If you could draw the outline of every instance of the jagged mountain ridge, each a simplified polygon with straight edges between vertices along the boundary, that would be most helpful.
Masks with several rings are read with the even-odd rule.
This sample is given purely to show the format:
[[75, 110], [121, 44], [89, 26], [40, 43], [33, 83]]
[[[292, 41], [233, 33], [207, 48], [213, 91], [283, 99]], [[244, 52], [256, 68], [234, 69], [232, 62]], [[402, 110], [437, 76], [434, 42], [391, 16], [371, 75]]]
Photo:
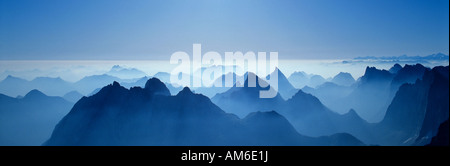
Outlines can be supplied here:
[[[214, 104], [205, 96], [193, 93], [189, 88], [185, 88], [174, 96], [167, 95], [167, 89], [162, 82], [154, 78], [149, 80], [145, 88], [135, 87], [128, 90], [116, 82], [103, 88], [95, 95], [83, 98], [77, 102], [69, 114], [62, 119], [45, 145], [327, 145], [331, 143], [335, 145], [359, 145], [363, 144], [355, 139], [343, 141], [341, 137], [349, 137], [344, 134], [337, 134], [332, 137], [314, 138], [303, 136], [297, 133], [285, 118], [275, 112], [261, 112], [253, 113], [241, 120], [235, 115], [226, 113]], [[276, 137], [269, 137], [274, 133], [278, 133]], [[279, 126], [271, 129], [266, 126]]]
[[[369, 125], [355, 113], [340, 115], [330, 110], [326, 107], [315, 97], [300, 90], [292, 97], [286, 101], [281, 98], [279, 94], [274, 98], [259, 98], [259, 91], [267, 89], [268, 88], [254, 87], [248, 87], [247, 84], [248, 80], [246, 80], [244, 86], [245, 87], [234, 87], [226, 92], [215, 96], [211, 99], [214, 103], [227, 112], [237, 114], [240, 118], [252, 112], [274, 110], [286, 117], [299, 133], [311, 136], [317, 136], [330, 135], [336, 133], [351, 132], [352, 135], [357, 134], [357, 138], [364, 138], [369, 139], [370, 135], [366, 134], [361, 134]], [[257, 80], [262, 81], [261, 79], [257, 78]], [[355, 128], [351, 126], [359, 126]]]

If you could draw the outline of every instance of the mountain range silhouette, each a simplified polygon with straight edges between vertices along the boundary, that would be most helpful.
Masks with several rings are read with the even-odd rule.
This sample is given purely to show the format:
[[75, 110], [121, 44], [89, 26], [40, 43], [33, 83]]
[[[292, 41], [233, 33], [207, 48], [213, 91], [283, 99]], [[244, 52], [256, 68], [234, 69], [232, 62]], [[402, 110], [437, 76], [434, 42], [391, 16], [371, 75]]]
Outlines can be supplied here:
[[116, 82], [103, 88], [95, 95], [88, 97], [84, 97], [76, 103], [70, 112], [59, 122], [50, 138], [44, 145], [330, 145], [364, 145], [358, 140], [350, 135], [351, 139], [340, 139], [350, 137], [345, 134], [336, 134], [331, 137], [314, 138], [303, 136], [296, 132], [286, 119], [274, 111], [266, 112], [255, 112], [242, 119], [232, 114], [226, 113], [213, 103], [205, 96], [193, 93], [189, 88], [185, 87], [176, 96], [171, 96], [163, 83], [155, 78], [151, 78], [146, 84], [145, 88], [135, 87], [128, 90]]
[[[448, 145], [448, 138], [449, 96], [449, 67], [438, 66], [431, 69], [420, 64], [404, 65], [395, 64], [388, 70], [367, 67], [363, 76], [356, 80], [348, 73], [341, 72], [332, 78], [326, 79], [322, 77], [295, 71], [288, 79], [278, 68], [265, 77], [248, 72], [241, 77], [232, 72], [218, 77], [215, 81], [224, 85], [226, 75], [232, 76], [232, 87], [199, 88], [177, 87], [158, 78], [167, 79], [170, 74], [161, 72], [152, 77], [144, 77], [133, 79], [121, 79], [107, 74], [88, 76], [74, 83], [66, 82], [60, 78], [38, 77], [30, 81], [10, 76], [0, 82], [0, 90], [8, 94], [0, 94], [0, 145], [169, 145], [307, 145]], [[278, 73], [278, 90], [275, 98], [260, 98], [260, 91], [269, 89], [271, 85], [265, 81], [273, 76]], [[295, 88], [300, 84], [310, 84], [315, 81], [321, 83], [311, 87], [306, 85], [301, 89]], [[256, 77], [256, 87], [249, 87], [249, 78]], [[122, 72], [121, 68], [116, 67], [118, 71]], [[20, 94], [14, 97], [10, 94]]]
[[55, 126], [69, 111], [73, 104], [73, 103], [67, 101], [60, 97], [50, 97], [37, 90], [32, 90], [23, 97], [21, 98], [14, 98], [0, 94], [0, 145], [5, 146], [5, 145], [10, 146], [12, 145], [17, 146], [22, 146], [26, 145], [31, 146], [36, 146], [40, 145], [49, 138]]

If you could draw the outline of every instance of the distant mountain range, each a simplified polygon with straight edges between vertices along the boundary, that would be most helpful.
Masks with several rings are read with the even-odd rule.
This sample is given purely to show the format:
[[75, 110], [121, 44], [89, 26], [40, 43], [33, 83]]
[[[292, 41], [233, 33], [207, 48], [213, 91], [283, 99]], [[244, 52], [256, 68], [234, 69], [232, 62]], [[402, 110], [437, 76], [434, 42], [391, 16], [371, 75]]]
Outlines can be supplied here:
[[329, 82], [342, 86], [351, 86], [356, 82], [354, 77], [349, 73], [343, 72], [338, 73], [338, 74], [331, 78], [326, 79], [319, 75], [309, 74], [308, 74], [304, 72], [295, 72], [290, 75], [288, 79], [291, 85], [298, 89], [309, 88], [317, 88], [317, 87], [322, 85], [325, 83]]
[[326, 82], [327, 80], [321, 76], [320, 75], [308, 74], [304, 72], [293, 72], [288, 78], [289, 81], [295, 88], [300, 89], [305, 87], [306, 86], [313, 87], [313, 88], [322, 84]]
[[194, 93], [187, 87], [174, 96], [170, 96], [169, 91], [163, 83], [155, 78], [151, 78], [146, 84], [145, 88], [135, 87], [128, 90], [116, 82], [103, 88], [95, 95], [83, 98], [77, 102], [70, 112], [58, 123], [50, 139], [44, 145], [362, 145], [364, 144], [348, 134], [336, 134], [329, 137], [313, 138], [299, 135], [284, 117], [273, 111], [269, 112], [257, 112], [250, 114], [245, 119], [240, 119], [232, 114], [227, 114], [214, 104], [205, 96]]
[[[438, 66], [431, 69], [419, 64], [402, 66], [396, 63], [388, 70], [381, 70], [374, 67], [367, 67], [363, 76], [355, 80], [351, 74], [342, 72], [331, 78], [325, 79], [320, 76], [295, 71], [288, 79], [278, 68], [268, 75], [259, 77], [250, 71], [239, 77], [235, 72], [215, 77], [215, 83], [225, 85], [225, 81], [233, 87], [202, 87], [198, 88], [176, 87], [170, 83], [170, 73], [159, 72], [152, 77], [145, 76], [131, 79], [122, 79], [108, 74], [88, 76], [74, 83], [64, 81], [60, 78], [39, 77], [30, 81], [10, 76], [0, 82], [0, 103], [0, 145], [78, 145], [252, 145], [437, 145], [448, 145], [449, 93], [449, 67]], [[271, 85], [266, 80], [272, 78], [278, 74], [278, 90], [275, 98], [260, 98], [260, 91], [269, 89]], [[141, 72], [128, 68], [114, 66], [110, 72], [137, 74]], [[256, 87], [249, 87], [249, 79], [256, 78]], [[228, 75], [232, 80], [224, 80]], [[299, 90], [298, 85], [305, 85]]]
[[105, 74], [120, 78], [125, 79], [131, 79], [145, 77], [148, 75], [146, 73], [140, 70], [133, 68], [127, 68], [117, 65], [115, 65], [110, 69], [111, 70], [106, 73]]
[[448, 62], [449, 58], [449, 55], [446, 55], [442, 53], [436, 53], [438, 54], [434, 54], [426, 56], [409, 56], [405, 55], [399, 56], [387, 56], [377, 57], [371, 56], [361, 57], [353, 58], [356, 60], [447, 60]]
[[16, 96], [23, 95], [32, 90], [37, 89], [43, 92], [52, 96], [63, 96], [67, 93], [73, 91], [78, 91], [79, 93], [87, 95], [88, 94], [97, 88], [102, 87], [108, 84], [113, 81], [127, 82], [127, 83], [136, 81], [135, 79], [129, 80], [122, 79], [112, 76], [105, 74], [101, 75], [97, 75], [87, 76], [78, 81], [74, 83], [69, 82], [65, 81], [58, 77], [57, 78], [45, 77], [38, 77], [30, 81], [12, 76], [8, 76], [4, 80], [0, 82], [0, 93], [10, 96]]
[[21, 98], [13, 98], [0, 94], [0, 145], [5, 146], [18, 145], [22, 146], [27, 145], [37, 146], [41, 145], [50, 137], [53, 130], [56, 125], [70, 110], [73, 105], [73, 103], [67, 101], [60, 97], [50, 97], [37, 90], [32, 90], [23, 97]]
[[73, 90], [72, 85], [58, 77], [57, 78], [43, 77], [38, 77], [30, 81], [12, 76], [7, 76], [4, 80], [0, 82], [0, 92], [6, 95], [15, 97], [19, 95], [23, 96], [28, 92], [34, 89], [38, 89], [50, 95], [55, 96], [61, 96], [70, 91]]
[[[148, 79], [145, 73], [139, 70], [132, 68], [124, 68], [118, 65], [114, 65], [107, 73], [99, 75], [93, 75], [84, 77], [76, 82], [68, 82], [58, 77], [54, 78], [50, 77], [38, 77], [30, 81], [9, 75], [5, 79], [0, 82], [0, 93], [10, 96], [16, 97], [17, 96], [22, 96], [31, 90], [36, 89], [52, 96], [59, 96], [64, 97], [68, 93], [76, 91], [78, 93], [82, 95], [89, 95], [97, 89], [107, 85], [114, 81], [119, 82], [128, 88], [135, 86], [143, 86]], [[168, 83], [170, 82], [170, 77], [169, 73], [160, 72], [154, 75], [156, 77], [168, 80], [167, 84], [172, 93], [176, 94], [183, 88], [179, 87], [177, 88]]]

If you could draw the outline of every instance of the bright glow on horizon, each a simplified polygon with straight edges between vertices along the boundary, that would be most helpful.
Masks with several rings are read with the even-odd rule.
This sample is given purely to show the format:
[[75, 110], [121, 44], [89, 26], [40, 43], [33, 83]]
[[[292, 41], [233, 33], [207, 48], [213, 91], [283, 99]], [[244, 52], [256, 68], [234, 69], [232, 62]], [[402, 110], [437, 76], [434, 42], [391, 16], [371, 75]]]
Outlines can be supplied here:
[[[60, 77], [67, 81], [74, 82], [86, 76], [103, 74], [107, 72], [115, 65], [119, 65], [126, 68], [134, 68], [145, 72], [148, 76], [152, 76], [158, 72], [165, 72], [170, 73], [176, 65], [170, 64], [169, 61], [153, 61], [145, 60], [139, 61], [135, 60], [123, 61], [104, 60], [102, 61], [98, 60], [94, 61], [90, 60], [78, 60], [74, 61], [66, 60], [36, 60], [20, 61], [17, 60], [13, 61], [0, 61], [0, 81], [4, 79], [9, 75], [30, 80], [34, 79], [36, 77]], [[416, 64], [409, 62], [387, 62], [383, 63], [375, 62], [341, 63], [346, 60], [339, 59], [329, 60], [279, 60], [279, 69], [288, 77], [294, 72], [298, 72], [303, 71], [309, 74], [316, 74], [320, 75], [326, 79], [334, 76], [341, 72], [348, 72], [356, 79], [363, 75], [367, 66], [373, 66], [379, 69], [388, 69], [396, 63], [398, 63], [403, 66], [406, 64]], [[437, 61], [422, 65], [431, 68], [435, 66], [448, 66], [450, 61]]]

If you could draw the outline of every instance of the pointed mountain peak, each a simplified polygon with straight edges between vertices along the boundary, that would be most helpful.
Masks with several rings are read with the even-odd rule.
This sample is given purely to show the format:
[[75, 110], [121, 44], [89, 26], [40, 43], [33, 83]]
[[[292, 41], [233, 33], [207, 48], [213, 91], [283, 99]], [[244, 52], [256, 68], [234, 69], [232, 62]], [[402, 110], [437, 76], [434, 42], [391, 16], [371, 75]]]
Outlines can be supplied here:
[[394, 64], [393, 68], [396, 68], [401, 67], [399, 68], [403, 67], [399, 64], [398, 63]]
[[308, 77], [308, 74], [306, 72], [302, 71], [297, 71], [293, 72], [290, 76], [295, 76]]
[[245, 75], [247, 80], [249, 76], [256, 76], [254, 77], [259, 78], [255, 73], [251, 72], [247, 72]]
[[301, 90], [305, 92], [309, 92], [315, 90], [315, 89], [309, 86], [304, 86]]
[[300, 89], [301, 90], [298, 90], [296, 94], [291, 98], [293, 98], [304, 95], [308, 95], [308, 94], [304, 92], [304, 91]]
[[402, 69], [402, 66], [397, 63], [389, 69], [389, 72], [395, 74], [400, 70]]
[[9, 75], [3, 80], [24, 80], [24, 79], [10, 75]]
[[302, 90], [298, 90], [298, 91], [293, 97], [288, 100], [290, 100], [295, 102], [296, 101], [304, 101], [308, 102], [312, 104], [315, 104], [322, 105], [322, 104], [319, 99], [312, 95], [308, 93], [306, 93]]
[[374, 72], [379, 72], [390, 73], [386, 70], [382, 69], [378, 69], [375, 67], [373, 67], [367, 66], [365, 72], [365, 74], [376, 73]]
[[367, 66], [365, 70], [366, 73], [373, 71], [379, 70], [375, 68], [377, 67], [373, 67]]
[[190, 89], [189, 87], [184, 87], [177, 95], [177, 96], [184, 95], [190, 95], [194, 94]]
[[93, 93], [92, 97], [93, 96], [100, 96], [105, 97], [107, 96], [113, 98], [112, 96], [121, 96], [127, 93], [128, 93], [129, 90], [126, 88], [120, 85], [117, 81], [113, 81], [113, 83], [103, 87], [96, 93]]
[[332, 78], [334, 79], [343, 78], [347, 79], [351, 79], [354, 80], [353, 76], [349, 73], [345, 72], [341, 72], [334, 77]]
[[114, 69], [120, 69], [123, 68], [119, 65], [115, 65], [111, 68]]
[[332, 78], [331, 82], [336, 83], [334, 84], [348, 86], [354, 83], [355, 81], [355, 80], [351, 74], [349, 73], [344, 72], [340, 72], [340, 73], [336, 75], [336, 76]]
[[381, 70], [374, 67], [371, 67], [367, 66], [365, 73], [362, 77], [362, 81], [381, 80], [392, 79], [393, 75], [393, 74], [386, 70]]
[[34, 89], [32, 90], [26, 94], [24, 98], [34, 98], [47, 97], [45, 94], [36, 89]]
[[283, 74], [285, 73], [282, 73], [280, 69], [277, 67], [276, 67], [274, 71], [269, 75], [268, 76], [269, 79], [271, 74], [272, 76], [276, 71], [278, 73], [278, 77], [281, 78], [281, 77], [285, 78], [287, 77]]
[[159, 80], [158, 78], [154, 77], [152, 78], [151, 78], [146, 82], [145, 87], [144, 89], [152, 93], [161, 95], [170, 96], [170, 92], [169, 90], [164, 83]]
[[354, 116], [352, 115], [358, 115], [354, 109], [350, 109], [348, 113], [346, 114], [350, 115]]
[[277, 72], [279, 75], [281, 73], [282, 74], [280, 69], [278, 67], [274, 67], [276, 68], [271, 72], [273, 73]]
[[294, 132], [296, 130], [295, 129], [289, 122], [286, 118], [275, 111], [271, 110], [273, 111], [263, 112], [259, 111], [250, 113], [243, 119], [244, 122], [248, 124], [256, 125], [263, 128], [272, 128], [281, 131], [281, 130]]
[[339, 73], [334, 77], [341, 76], [348, 76], [352, 77], [350, 73], [345, 72], [341, 72]]
[[[267, 127], [274, 127], [280, 129], [282, 129], [295, 130], [285, 117], [273, 110], [271, 111], [258, 111], [250, 113], [244, 118], [243, 119], [244, 122], [262, 125], [267, 125]], [[277, 126], [272, 126], [272, 125], [276, 125]]]
[[350, 109], [348, 112], [343, 115], [344, 116], [353, 120], [356, 120], [361, 121], [365, 123], [367, 123], [367, 121], [361, 118], [359, 114], [353, 109]]
[[259, 78], [255, 73], [251, 72], [246, 72], [244, 75], [244, 80], [245, 78], [244, 85], [245, 86], [247, 87], [248, 85], [249, 78], [254, 78], [252, 77], [256, 78], [257, 82]]
[[262, 112], [261, 111], [253, 112], [247, 115], [244, 119], [249, 120], [249, 119], [253, 119], [262, 120], [260, 121], [266, 120], [272, 118], [276, 118], [283, 117], [280, 114], [273, 110], [272, 111]]
[[280, 73], [282, 73], [280, 69], [277, 67], [275, 67], [274, 72], [276, 71]]
[[112, 85], [114, 87], [122, 86], [116, 81], [114, 81]]
[[[267, 87], [269, 84], [269, 83], [262, 79], [257, 75], [256, 74], [251, 72], [247, 72], [245, 76], [244, 87], [249, 87], [249, 78], [251, 78], [255, 80], [256, 82], [255, 84], [258, 89], [264, 87], [263, 89], [267, 88]], [[236, 84], [237, 86], [237, 83]]]

